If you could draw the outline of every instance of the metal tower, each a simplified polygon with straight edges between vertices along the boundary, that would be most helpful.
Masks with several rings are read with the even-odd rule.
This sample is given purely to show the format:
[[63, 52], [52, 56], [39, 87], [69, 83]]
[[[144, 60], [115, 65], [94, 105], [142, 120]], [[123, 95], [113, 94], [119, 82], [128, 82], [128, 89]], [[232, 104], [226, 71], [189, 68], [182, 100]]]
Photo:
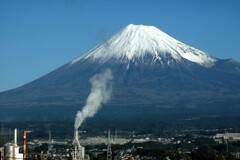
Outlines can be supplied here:
[[107, 153], [107, 160], [112, 160], [112, 155], [111, 144], [111, 140], [110, 129], [108, 132], [108, 140]]
[[53, 148], [51, 135], [51, 131], [50, 128], [48, 132], [49, 134], [48, 147], [47, 154], [49, 157], [52, 151], [52, 147]]
[[117, 129], [115, 129], [115, 135], [114, 140], [117, 140], [118, 136], [117, 138]]

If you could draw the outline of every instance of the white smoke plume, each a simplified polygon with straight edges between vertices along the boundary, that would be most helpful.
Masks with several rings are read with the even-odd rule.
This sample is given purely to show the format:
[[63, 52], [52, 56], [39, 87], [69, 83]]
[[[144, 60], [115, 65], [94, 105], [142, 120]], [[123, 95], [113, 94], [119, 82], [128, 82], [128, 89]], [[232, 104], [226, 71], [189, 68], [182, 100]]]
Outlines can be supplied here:
[[83, 108], [82, 107], [82, 111], [78, 111], [75, 118], [75, 123], [74, 128], [77, 129], [79, 128], [85, 119], [89, 117], [93, 117], [102, 106], [102, 105], [107, 103], [110, 100], [112, 91], [111, 81], [113, 78], [112, 73], [110, 69], [105, 69], [104, 71], [100, 73], [93, 76], [90, 80], [90, 82], [92, 86], [91, 91]]

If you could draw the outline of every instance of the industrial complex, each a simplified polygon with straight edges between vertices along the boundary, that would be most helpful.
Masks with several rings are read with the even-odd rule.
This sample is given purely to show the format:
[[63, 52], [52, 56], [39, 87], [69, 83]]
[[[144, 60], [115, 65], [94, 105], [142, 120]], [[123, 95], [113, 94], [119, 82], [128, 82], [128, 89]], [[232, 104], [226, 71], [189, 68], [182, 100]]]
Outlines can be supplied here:
[[[30, 133], [30, 131], [25, 131], [25, 129], [22, 133], [22, 142], [18, 143], [21, 144], [22, 145], [18, 145], [18, 144], [17, 138], [21, 135], [17, 133], [17, 128], [15, 128], [14, 131], [13, 138], [12, 136], [12, 141], [7, 143], [2, 147], [0, 149], [0, 160], [23, 160], [30, 159], [45, 160], [49, 159], [74, 160], [90, 160], [90, 156], [89, 155], [85, 153], [85, 147], [80, 144], [79, 138], [79, 134], [78, 130], [74, 130], [73, 139], [70, 143], [68, 140], [64, 142], [56, 141], [51, 140], [51, 131], [49, 131], [49, 140], [35, 140], [27, 142], [27, 133]], [[113, 150], [113, 143], [112, 145], [113, 139], [111, 139], [110, 130], [108, 132], [108, 137], [104, 138], [100, 137], [90, 138], [91, 139], [86, 139], [82, 142], [86, 145], [96, 144], [96, 142], [105, 144], [106, 145], [106, 149], [105, 150], [107, 154], [107, 156], [106, 154], [107, 160], [111, 160], [114, 159]], [[34, 148], [31, 146], [41, 146], [44, 144], [48, 144], [47, 146], [47, 150], [46, 152], [40, 151], [40, 152], [33, 155], [29, 153], [27, 153], [27, 148]], [[68, 146], [68, 147], [64, 152], [58, 153], [57, 153], [56, 149], [53, 153], [53, 144], [56, 145], [61, 145]], [[117, 140], [115, 136], [115, 144], [123, 144], [129, 142], [131, 141], [126, 139], [120, 138], [118, 139]], [[99, 153], [95, 153], [96, 156]]]
[[[23, 140], [22, 145], [23, 146], [19, 146], [17, 142], [18, 133], [16, 127], [14, 130], [14, 135], [13, 139], [14, 139], [13, 143], [6, 143], [2, 149], [1, 147], [0, 154], [0, 160], [2, 159], [5, 160], [25, 160], [30, 158], [27, 158], [27, 131], [23, 131], [22, 140]], [[90, 159], [89, 155], [85, 154], [85, 147], [81, 146], [79, 140], [78, 133], [79, 135], [78, 130], [75, 130], [74, 133], [74, 138], [70, 149], [69, 150], [68, 159], [75, 160], [90, 160]], [[46, 154], [40, 153], [40, 156], [36, 155], [37, 159], [41, 159], [43, 160], [48, 158], [49, 155], [50, 157], [50, 151], [49, 151], [51, 147], [50, 142], [48, 148], [48, 153]], [[20, 151], [21, 148], [21, 153]]]
[[[76, 129], [71, 131], [74, 134], [70, 134], [63, 139], [61, 138], [52, 139], [50, 130], [43, 132], [49, 134], [47, 139], [47, 134], [45, 134], [44, 138], [36, 137], [36, 130], [28, 131], [14, 128], [14, 132], [10, 131], [9, 133], [1, 131], [1, 138], [8, 136], [6, 143], [1, 142], [0, 151], [0, 160], [134, 160], [157, 159], [173, 159], [180, 158], [190, 160], [198, 156], [198, 152], [201, 152], [203, 146], [199, 146], [199, 142], [206, 141], [211, 145], [221, 147], [223, 150], [215, 155], [221, 154], [229, 159], [234, 160], [240, 159], [240, 153], [238, 148], [240, 133], [226, 132], [224, 134], [224, 130], [219, 130], [215, 129], [211, 130], [185, 130], [180, 133], [177, 133], [173, 136], [166, 135], [166, 137], [158, 137], [155, 135], [143, 133], [129, 132], [125, 132], [119, 130], [120, 135], [117, 135], [117, 130], [115, 130], [115, 135], [111, 137], [111, 133], [110, 130], [106, 131], [99, 135], [97, 134], [92, 137], [84, 131], [80, 131]], [[165, 151], [157, 149], [155, 149], [164, 147]], [[210, 132], [213, 134], [207, 136]], [[39, 127], [38, 130], [42, 131]], [[168, 151], [170, 147], [171, 151]]]

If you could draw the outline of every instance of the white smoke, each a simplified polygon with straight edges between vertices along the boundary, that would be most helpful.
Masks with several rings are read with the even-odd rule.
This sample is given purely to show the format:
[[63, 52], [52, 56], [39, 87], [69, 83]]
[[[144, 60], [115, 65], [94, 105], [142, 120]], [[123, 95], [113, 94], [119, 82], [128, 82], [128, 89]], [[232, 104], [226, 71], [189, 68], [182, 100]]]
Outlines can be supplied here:
[[103, 104], [105, 104], [110, 100], [112, 91], [111, 81], [113, 78], [112, 73], [110, 69], [105, 69], [104, 71], [100, 73], [93, 76], [90, 80], [90, 82], [92, 86], [91, 91], [83, 108], [82, 107], [82, 111], [78, 111], [75, 118], [75, 123], [74, 128], [77, 129], [80, 127], [84, 120], [88, 117], [93, 117]]

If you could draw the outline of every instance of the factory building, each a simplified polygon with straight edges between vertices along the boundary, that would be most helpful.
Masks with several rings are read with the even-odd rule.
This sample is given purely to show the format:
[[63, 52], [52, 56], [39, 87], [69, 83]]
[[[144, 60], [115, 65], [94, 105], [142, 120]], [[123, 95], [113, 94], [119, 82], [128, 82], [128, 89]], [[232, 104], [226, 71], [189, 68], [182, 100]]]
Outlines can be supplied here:
[[17, 144], [17, 129], [15, 129], [14, 132], [14, 143], [9, 143], [5, 144], [4, 149], [4, 160], [23, 160], [23, 154], [21, 153], [19, 153], [19, 146]]
[[218, 139], [226, 140], [231, 141], [240, 141], [240, 133], [223, 133], [221, 134], [216, 134], [213, 138], [217, 140]]

